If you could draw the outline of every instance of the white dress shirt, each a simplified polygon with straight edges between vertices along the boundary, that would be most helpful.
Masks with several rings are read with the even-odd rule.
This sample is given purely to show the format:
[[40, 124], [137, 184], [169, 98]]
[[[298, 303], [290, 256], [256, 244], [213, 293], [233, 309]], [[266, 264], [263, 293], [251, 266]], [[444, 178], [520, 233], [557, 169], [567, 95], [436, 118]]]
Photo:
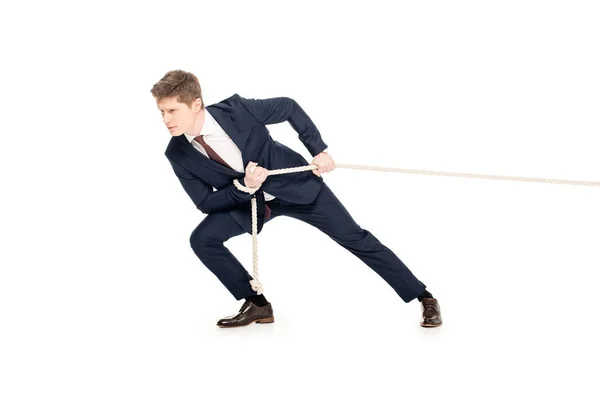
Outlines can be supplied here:
[[[205, 120], [202, 128], [200, 134], [204, 136], [205, 141], [229, 166], [238, 172], [245, 173], [241, 151], [209, 112], [205, 108]], [[195, 136], [184, 133], [190, 143], [200, 152], [209, 158], [205, 149], [195, 140]], [[265, 201], [269, 201], [276, 198], [263, 190]]]

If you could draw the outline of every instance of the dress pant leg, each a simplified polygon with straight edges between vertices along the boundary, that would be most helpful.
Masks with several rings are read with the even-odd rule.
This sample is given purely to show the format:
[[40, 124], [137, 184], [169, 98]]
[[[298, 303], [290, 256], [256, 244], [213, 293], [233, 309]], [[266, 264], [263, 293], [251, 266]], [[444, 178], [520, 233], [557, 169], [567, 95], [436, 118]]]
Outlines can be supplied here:
[[[193, 231], [190, 237], [190, 244], [194, 252], [201, 261], [221, 282], [237, 300], [256, 294], [249, 283], [253, 278], [239, 261], [224, 244], [229, 238], [245, 233], [245, 232], [235, 219], [226, 212], [217, 212], [219, 213], [208, 214]], [[268, 221], [274, 219], [273, 215]]]
[[422, 282], [418, 280], [408, 268], [389, 248], [385, 246], [369, 231], [360, 227], [353, 219], [349, 213], [327, 185], [324, 182], [321, 191], [312, 203], [305, 205], [300, 205], [282, 201], [277, 209], [280, 214], [301, 220], [315, 227], [323, 232], [336, 242], [348, 250], [370, 267], [387, 282], [406, 303], [411, 301], [423, 293], [426, 287]]

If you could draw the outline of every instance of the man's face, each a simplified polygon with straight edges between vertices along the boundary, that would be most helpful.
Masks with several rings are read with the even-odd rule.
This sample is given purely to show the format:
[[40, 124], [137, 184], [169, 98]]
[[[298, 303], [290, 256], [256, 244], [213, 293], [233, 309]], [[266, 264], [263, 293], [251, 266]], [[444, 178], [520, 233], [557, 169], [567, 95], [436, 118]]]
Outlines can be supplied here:
[[178, 102], [176, 96], [164, 98], [156, 103], [162, 115], [163, 121], [172, 136], [179, 136], [186, 132], [190, 131], [194, 123], [196, 116], [201, 109], [201, 101], [198, 97], [193, 103], [191, 108], [186, 105], [186, 104]]

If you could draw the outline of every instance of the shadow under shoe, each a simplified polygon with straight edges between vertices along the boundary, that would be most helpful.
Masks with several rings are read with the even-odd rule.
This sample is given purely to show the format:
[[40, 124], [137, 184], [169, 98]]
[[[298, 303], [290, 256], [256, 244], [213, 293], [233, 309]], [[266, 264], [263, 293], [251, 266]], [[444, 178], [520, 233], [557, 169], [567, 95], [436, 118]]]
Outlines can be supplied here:
[[264, 306], [260, 307], [249, 301], [245, 301], [237, 314], [220, 319], [217, 323], [217, 326], [225, 328], [226, 327], [235, 327], [246, 326], [252, 323], [274, 323], [274, 317], [271, 302]]
[[424, 298], [421, 303], [422, 311], [422, 315], [420, 325], [423, 327], [437, 327], [442, 325], [442, 320], [440, 308], [438, 301], [434, 298]]

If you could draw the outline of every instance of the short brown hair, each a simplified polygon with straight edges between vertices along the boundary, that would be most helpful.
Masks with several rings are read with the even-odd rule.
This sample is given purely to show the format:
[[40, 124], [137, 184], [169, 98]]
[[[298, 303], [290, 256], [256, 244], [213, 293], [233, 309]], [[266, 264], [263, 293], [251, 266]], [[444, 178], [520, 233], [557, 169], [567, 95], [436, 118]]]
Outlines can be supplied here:
[[192, 73], [181, 70], [171, 70], [164, 75], [153, 87], [151, 91], [157, 102], [163, 99], [163, 98], [175, 96], [178, 102], [186, 104], [190, 108], [196, 98], [200, 98], [202, 105], [202, 109], [204, 109], [204, 104], [201, 87], [198, 78]]

